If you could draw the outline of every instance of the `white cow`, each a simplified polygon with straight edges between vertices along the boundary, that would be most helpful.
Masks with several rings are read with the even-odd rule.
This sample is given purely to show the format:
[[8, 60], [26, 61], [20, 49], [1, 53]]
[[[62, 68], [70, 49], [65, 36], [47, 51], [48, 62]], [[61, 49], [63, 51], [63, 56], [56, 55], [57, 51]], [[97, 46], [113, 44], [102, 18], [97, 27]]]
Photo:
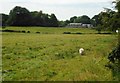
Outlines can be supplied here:
[[85, 49], [81, 48], [79, 50], [80, 55], [83, 55], [84, 54], [84, 50]]

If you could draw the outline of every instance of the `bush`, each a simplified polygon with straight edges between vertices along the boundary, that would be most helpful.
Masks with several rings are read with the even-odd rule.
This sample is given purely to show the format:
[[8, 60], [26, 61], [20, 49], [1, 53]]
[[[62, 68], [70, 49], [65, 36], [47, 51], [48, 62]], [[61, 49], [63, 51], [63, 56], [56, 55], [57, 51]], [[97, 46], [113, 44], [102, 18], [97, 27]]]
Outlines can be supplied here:
[[41, 32], [37, 32], [35, 33], [39, 33]]
[[110, 62], [106, 65], [105, 66], [112, 70], [112, 73], [114, 77], [114, 80], [119, 80], [120, 82], [120, 43], [109, 55], [108, 57], [109, 61]]
[[30, 31], [27, 31], [27, 33], [30, 33]]
[[23, 30], [22, 33], [26, 33], [27, 32]]
[[117, 63], [120, 62], [120, 45], [118, 45], [109, 55], [108, 57], [109, 61], [113, 63]]
[[71, 32], [63, 32], [63, 34], [71, 34]]
[[81, 34], [83, 33], [77, 32], [74, 34]]

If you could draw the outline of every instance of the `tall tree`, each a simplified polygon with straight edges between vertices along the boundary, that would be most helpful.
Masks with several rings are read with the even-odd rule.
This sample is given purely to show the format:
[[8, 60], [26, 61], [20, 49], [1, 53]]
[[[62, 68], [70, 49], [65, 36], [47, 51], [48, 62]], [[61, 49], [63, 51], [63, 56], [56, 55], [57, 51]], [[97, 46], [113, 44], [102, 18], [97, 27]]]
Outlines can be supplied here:
[[50, 26], [53, 27], [58, 27], [58, 21], [55, 15], [53, 14], [51, 14], [50, 17]]
[[8, 25], [15, 26], [29, 26], [31, 23], [31, 15], [29, 11], [25, 8], [24, 8], [17, 6], [11, 10], [9, 16], [7, 23]]
[[81, 19], [80, 22], [86, 24], [90, 24], [91, 22], [90, 23], [90, 18], [88, 16], [84, 15], [80, 17], [82, 18]]
[[38, 11], [32, 11], [31, 13], [30, 11], [32, 19], [31, 22], [31, 26], [36, 26], [36, 20], [38, 13]]
[[91, 20], [88, 16], [84, 15], [79, 17], [78, 16], [75, 20], [75, 23], [80, 23], [87, 24], [91, 24]]
[[101, 19], [100, 19], [99, 15], [95, 15], [92, 19], [92, 23], [95, 27], [99, 25], [101, 23]]
[[112, 2], [116, 4], [115, 8], [119, 11], [117, 12], [120, 13], [120, 0], [117, 0]]
[[1, 22], [0, 26], [4, 26], [2, 27], [6, 26], [6, 22], [8, 18], [8, 15], [4, 14], [0, 14], [0, 24]]
[[49, 27], [50, 25], [50, 15], [46, 14], [44, 14], [42, 15], [43, 23], [44, 28], [45, 27]]
[[[120, 0], [117, 0], [112, 2], [116, 4], [115, 8], [117, 9], [117, 12], [110, 10], [105, 12], [109, 15], [108, 17], [108, 21], [107, 19], [108, 25], [107, 26], [109, 30], [114, 31], [119, 28], [120, 28]], [[107, 8], [107, 10], [108, 10], [108, 9]], [[105, 23], [104, 24], [105, 26]]]
[[75, 17], [71, 17], [70, 20], [71, 23], [75, 23], [75, 21], [77, 18], [77, 16], [73, 16]]
[[43, 15], [42, 11], [41, 11], [36, 14], [38, 15], [35, 15], [35, 20], [34, 18], [35, 22], [35, 25], [38, 26], [43, 26], [43, 22], [42, 15]]

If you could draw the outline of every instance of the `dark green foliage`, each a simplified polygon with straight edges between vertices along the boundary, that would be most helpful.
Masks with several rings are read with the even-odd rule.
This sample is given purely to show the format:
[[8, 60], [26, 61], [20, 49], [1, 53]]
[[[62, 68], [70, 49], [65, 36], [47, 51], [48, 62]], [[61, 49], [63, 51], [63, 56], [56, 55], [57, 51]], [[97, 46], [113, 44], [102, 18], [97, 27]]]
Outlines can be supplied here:
[[71, 32], [63, 32], [63, 34], [71, 34]]
[[27, 31], [27, 33], [30, 33], [30, 31]]
[[7, 30], [2, 30], [2, 32], [20, 32], [22, 31], [14, 30], [9, 30], [5, 29]]
[[101, 23], [100, 20], [100, 19], [99, 15], [95, 15], [92, 19], [91, 21], [93, 25], [94, 27], [95, 25], [95, 27]]
[[50, 27], [58, 27], [58, 21], [55, 15], [53, 14], [49, 15], [44, 13], [43, 14], [41, 10], [40, 12], [35, 11], [30, 13], [32, 14], [32, 26], [37, 26]]
[[27, 32], [23, 30], [22, 33], [26, 33]]
[[100, 26], [103, 28], [100, 30], [107, 30], [115, 32], [115, 30], [119, 29], [120, 27], [120, 14], [119, 10], [120, 12], [119, 6], [120, 8], [120, 1], [118, 0], [116, 3], [116, 8], [118, 11], [117, 12], [107, 8], [104, 8], [105, 12], [102, 12], [97, 15], [96, 15], [92, 18], [93, 20], [93, 25], [96, 26]]
[[9, 14], [9, 16], [8, 16], [4, 14], [2, 14], [3, 18], [3, 21], [2, 19], [2, 17], [0, 21], [1, 21], [3, 22], [0, 22], [1, 23], [3, 23], [0, 25], [4, 24], [2, 25], [6, 25], [6, 22], [8, 26], [36, 26], [51, 27], [58, 27], [59, 23], [58, 25], [58, 21], [55, 15], [53, 14], [49, 15], [42, 12], [43, 11], [37, 12], [38, 11], [30, 12], [25, 8], [18, 6], [17, 6], [11, 10]]
[[77, 32], [74, 34], [81, 34], [83, 33]]
[[64, 23], [65, 26], [69, 24], [71, 22], [68, 20], [67, 19]]
[[2, 28], [5, 28], [7, 19], [8, 19], [8, 15], [4, 14], [0, 14], [0, 26], [2, 26]]
[[82, 16], [78, 16], [80, 17], [75, 16], [70, 18], [70, 22], [73, 23], [80, 23], [87, 24], [91, 24], [91, 20], [88, 16], [84, 15]]
[[33, 25], [38, 26], [43, 26], [43, 17], [42, 19], [43, 15], [42, 11], [39, 12], [35, 11], [36, 12], [31, 12], [32, 16], [32, 25], [35, 26]]
[[68, 24], [64, 22], [66, 21], [59, 21], [58, 25], [59, 23], [59, 27], [64, 27]]
[[25, 8], [24, 8], [17, 6], [11, 10], [9, 16], [8, 21], [7, 19], [7, 24], [11, 26], [29, 26], [31, 23], [31, 15], [29, 11]]
[[45, 27], [50, 26], [50, 16], [47, 14], [43, 14], [42, 18], [43, 20], [43, 26]]
[[77, 16], [73, 16], [75, 17], [71, 17], [70, 20], [71, 23], [75, 23], [75, 21], [77, 18]]
[[120, 0], [116, 0], [116, 7], [118, 11], [119, 14], [120, 12]]
[[98, 34], [100, 34], [102, 29], [100, 25], [99, 26], [98, 25], [96, 29], [98, 32]]
[[120, 32], [118, 35], [118, 44], [109, 55], [108, 58], [110, 62], [115, 63], [120, 63]]
[[88, 16], [84, 15], [80, 17], [77, 19], [77, 22], [85, 24], [91, 24], [90, 19]]
[[37, 32], [35, 33], [39, 33], [41, 32]]
[[93, 20], [92, 22], [92, 18], [91, 20], [87, 15], [82, 15], [84, 16], [78, 16], [80, 17], [74, 16], [69, 19], [71, 20], [61, 21], [59, 22], [59, 26], [63, 26], [61, 27], [66, 26], [70, 23], [79, 23], [88, 24], [92, 24]]
[[116, 80], [120, 81], [120, 45], [119, 45], [109, 54], [108, 58], [110, 62], [105, 66], [109, 68], [112, 70], [112, 71], [114, 78], [118, 78], [113, 80]]
[[55, 15], [53, 14], [51, 14], [50, 19], [50, 26], [53, 27], [58, 27], [58, 21]]
[[110, 62], [114, 63], [118, 63], [118, 60], [120, 63], [120, 45], [119, 45], [109, 54], [108, 58], [110, 61]]
[[120, 33], [118, 36], [118, 46], [113, 49], [111, 53], [110, 53], [108, 57], [109, 61], [109, 63], [105, 66], [111, 69], [114, 77], [118, 79], [113, 79], [116, 80], [120, 81]]
[[111, 18], [109, 22], [111, 23], [109, 23], [110, 25], [109, 26], [111, 27], [109, 29], [112, 31], [114, 31], [119, 28], [120, 28], [120, 15], [119, 17], [120, 14], [116, 13], [117, 14], [114, 14], [113, 18]]

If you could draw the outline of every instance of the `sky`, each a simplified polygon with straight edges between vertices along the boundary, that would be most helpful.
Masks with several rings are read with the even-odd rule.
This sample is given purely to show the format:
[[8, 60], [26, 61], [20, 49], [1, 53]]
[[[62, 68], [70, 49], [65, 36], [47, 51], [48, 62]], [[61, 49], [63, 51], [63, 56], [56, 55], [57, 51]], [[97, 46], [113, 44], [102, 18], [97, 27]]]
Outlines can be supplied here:
[[42, 13], [47, 13], [49, 14], [54, 13], [58, 19], [59, 20], [65, 20], [69, 19], [74, 16], [79, 16], [86, 15], [90, 17], [91, 18], [95, 15], [100, 13], [100, 12], [104, 10], [104, 7], [107, 8], [113, 9], [111, 8], [113, 7], [112, 2], [114, 0], [0, 0], [0, 13], [2, 13], [9, 14], [10, 10], [12, 10], [15, 6], [19, 6], [27, 8], [30, 11], [38, 11], [42, 10], [44, 12]]

